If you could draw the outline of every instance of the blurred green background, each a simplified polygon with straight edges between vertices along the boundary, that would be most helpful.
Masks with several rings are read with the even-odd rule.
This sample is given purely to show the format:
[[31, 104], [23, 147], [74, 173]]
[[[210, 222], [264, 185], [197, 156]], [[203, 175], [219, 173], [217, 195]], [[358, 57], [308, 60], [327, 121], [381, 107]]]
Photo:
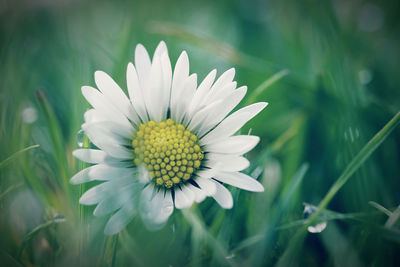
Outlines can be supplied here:
[[[331, 0], [271, 1], [254, 0], [220, 1], [156, 1], [0, 0], [0, 194], [0, 265], [5, 266], [174, 266], [267, 266], [287, 263], [286, 256], [291, 259], [290, 266], [396, 266], [400, 261], [400, 208], [395, 209], [400, 203], [400, 128], [395, 129], [341, 189], [321, 214], [317, 229], [311, 229], [300, 246], [294, 246], [296, 233], [311, 209], [323, 199], [332, 185], [360, 150], [400, 109], [400, 1]], [[175, 211], [165, 228], [156, 232], [148, 232], [138, 217], [118, 236], [107, 237], [102, 234], [106, 218], [94, 218], [91, 207], [85, 208], [78, 205], [79, 196], [85, 188], [68, 184], [69, 177], [85, 166], [70, 155], [84, 139], [80, 130], [84, 112], [88, 107], [79, 88], [84, 85], [95, 86], [93, 75], [96, 70], [108, 72], [125, 90], [126, 86], [125, 70], [128, 62], [132, 61], [136, 44], [141, 43], [152, 53], [160, 40], [166, 41], [173, 66], [182, 50], [188, 51], [192, 72], [198, 73], [200, 80], [215, 67], [220, 73], [235, 66], [238, 85], [248, 85], [249, 91], [241, 106], [257, 101], [266, 101], [271, 104], [242, 130], [262, 137], [261, 142], [248, 156], [253, 165], [246, 171], [265, 185], [265, 193], [251, 193], [230, 188], [235, 201], [233, 210], [225, 211], [210, 199], [185, 211]], [[22, 149], [35, 144], [41, 145], [17, 155], [5, 163], [7, 158]]]

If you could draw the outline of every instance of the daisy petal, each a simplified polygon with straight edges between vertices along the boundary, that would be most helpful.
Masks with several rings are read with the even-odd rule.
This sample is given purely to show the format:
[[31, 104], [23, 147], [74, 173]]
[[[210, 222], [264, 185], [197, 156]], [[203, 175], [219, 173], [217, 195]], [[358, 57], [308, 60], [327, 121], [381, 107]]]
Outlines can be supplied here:
[[131, 125], [127, 118], [116, 108], [111, 103], [102, 93], [96, 89], [88, 86], [84, 86], [80, 89], [82, 89], [82, 94], [95, 110], [99, 112], [100, 116], [108, 120], [115, 121], [127, 126]]
[[241, 155], [253, 149], [258, 143], [260, 139], [258, 136], [240, 135], [236, 136], [232, 136], [227, 138], [227, 139], [206, 145], [206, 150], [210, 152], [220, 153], [233, 154]]
[[209, 116], [211, 114], [218, 108], [223, 101], [217, 101], [207, 106], [195, 113], [187, 127], [190, 131], [194, 131], [196, 132], [200, 131], [203, 127], [202, 126], [203, 124]]
[[221, 99], [224, 99], [229, 95], [236, 89], [237, 83], [235, 82], [231, 82], [227, 84], [217, 90], [213, 90], [209, 92], [209, 93], [205, 98], [205, 104], [208, 104]]
[[[95, 125], [95, 126], [108, 131], [109, 132], [111, 132], [115, 137], [115, 135], [126, 138], [127, 139], [131, 139], [134, 134], [134, 129], [132, 126], [128, 127], [119, 123], [111, 121], [100, 121], [98, 122], [86, 123], [86, 125]], [[130, 146], [130, 142], [128, 142], [129, 144]]]
[[[192, 99], [193, 96], [195, 92], [195, 90], [197, 86], [197, 75], [195, 74], [191, 74], [186, 80], [184, 84], [182, 93], [178, 104], [177, 105], [177, 114], [175, 118], [176, 122], [181, 123], [182, 123], [184, 117], [187, 113], [187, 110], [188, 100]], [[184, 122], [186, 124], [190, 119], [190, 118], [186, 116], [186, 123]]]
[[[189, 208], [192, 204], [194, 199], [194, 193], [192, 192], [187, 192], [187, 189], [183, 188], [182, 190], [179, 189], [175, 190], [175, 207], [179, 209]], [[185, 192], [183, 191], [184, 189], [185, 191]]]
[[135, 195], [137, 190], [137, 188], [131, 188], [129, 187], [122, 190], [118, 190], [117, 194], [114, 195], [101, 201], [97, 206], [93, 212], [93, 215], [98, 216], [103, 216], [108, 214], [122, 207], [125, 203], [130, 202], [134, 202]]
[[188, 187], [194, 194], [194, 200], [198, 203], [202, 202], [206, 197], [208, 195], [200, 189], [190, 184], [189, 183]]
[[224, 120], [216, 127], [210, 132], [203, 137], [202, 137], [200, 141], [202, 145], [206, 145], [212, 143], [230, 136], [240, 129], [244, 124], [259, 113], [263, 109], [266, 107], [267, 103], [263, 102], [259, 102], [261, 103], [256, 103], [243, 108], [235, 112]]
[[133, 177], [135, 173], [134, 169], [130, 168], [119, 168], [113, 167], [103, 164], [99, 164], [84, 169], [79, 172], [72, 177], [70, 181], [71, 184], [79, 184], [88, 182], [96, 180], [99, 181], [104, 181], [113, 179], [113, 177], [124, 177], [128, 176]]
[[104, 122], [97, 122], [93, 123], [86, 123], [82, 124], [82, 128], [85, 132], [91, 141], [95, 144], [92, 140], [92, 138], [98, 140], [104, 141], [105, 142], [112, 143], [125, 146], [130, 146], [132, 141], [128, 140], [133, 136], [133, 131], [131, 134], [129, 138], [126, 138], [119, 134], [120, 130], [121, 129], [117, 129], [118, 125], [114, 127], [110, 127], [112, 123]]
[[112, 216], [106, 225], [104, 231], [105, 235], [112, 235], [117, 233], [121, 231], [132, 219], [135, 216], [136, 212], [136, 208], [133, 202], [126, 202], [124, 206], [116, 213]]
[[206, 167], [214, 168], [220, 171], [234, 172], [241, 171], [249, 167], [250, 163], [246, 158], [240, 156], [234, 155], [218, 154], [212, 153], [208, 153], [207, 156], [208, 161], [205, 164]]
[[103, 200], [104, 199], [109, 197], [115, 194], [115, 188], [119, 188], [120, 190], [125, 187], [132, 187], [136, 184], [133, 181], [132, 177], [118, 177], [106, 182], [102, 183], [99, 185], [95, 186], [88, 190], [81, 196], [80, 201], [79, 199], [80, 204], [87, 205], [91, 205], [96, 204]]
[[221, 207], [227, 209], [231, 209], [233, 205], [233, 199], [231, 194], [229, 190], [227, 190], [224, 186], [217, 182], [214, 182], [216, 187], [216, 191], [213, 197]]
[[163, 86], [162, 89], [164, 97], [163, 97], [161, 106], [162, 108], [163, 119], [165, 119], [167, 114], [170, 101], [171, 89], [172, 71], [171, 64], [167, 51], [165, 53], [161, 55], [161, 60], [163, 79], [163, 83], [162, 81]]
[[94, 109], [88, 109], [84, 114], [84, 120], [86, 123], [99, 122], [105, 119], [100, 116], [100, 114]]
[[206, 178], [197, 177], [195, 181], [206, 194], [206, 195], [210, 196], [214, 195], [216, 191], [216, 187], [214, 182], [210, 179], [204, 179]]
[[[214, 95], [218, 93], [222, 88], [231, 83], [234, 77], [235, 73], [235, 69], [233, 68], [231, 68], [223, 73], [216, 81], [209, 91], [207, 95], [202, 99], [201, 103], [202, 105], [206, 105], [207, 103], [211, 103], [211, 101], [210, 101]], [[236, 82], [235, 85], [236, 87]]]
[[154, 56], [156, 56], [156, 55], [161, 57], [164, 53], [168, 53], [168, 50], [166, 45], [164, 41], [161, 41], [158, 45], [154, 53], [153, 59], [154, 61]]
[[136, 111], [140, 117], [142, 121], [146, 122], [148, 119], [144, 98], [142, 90], [136, 70], [133, 64], [129, 62], [127, 69], [127, 86], [129, 95], [133, 106]]
[[128, 118], [137, 125], [140, 123], [139, 118], [131, 103], [127, 97], [122, 90], [109, 75], [102, 71], [95, 71], [95, 82], [99, 89], [116, 108]]
[[195, 112], [202, 108], [201, 103], [204, 98], [209, 91], [213, 82], [214, 82], [217, 73], [215, 69], [209, 73], [199, 86], [196, 91], [189, 106], [189, 116], [191, 117], [193, 116]]
[[217, 172], [219, 173], [215, 174], [213, 178], [221, 182], [246, 190], [256, 192], [263, 192], [264, 188], [262, 184], [255, 179], [245, 174], [238, 172]]
[[98, 135], [92, 135], [90, 131], [85, 131], [89, 138], [93, 143], [94, 144], [102, 150], [106, 152], [113, 157], [119, 159], [132, 159], [133, 157], [133, 151], [126, 148], [119, 144], [111, 142], [108, 142], [101, 139], [97, 139]]
[[80, 160], [88, 163], [95, 164], [103, 162], [107, 155], [104, 151], [100, 150], [90, 149], [78, 149], [73, 151], [72, 155]]
[[198, 135], [202, 136], [214, 127], [221, 121], [238, 105], [245, 95], [248, 87], [242, 87], [232, 92], [227, 98], [217, 101], [218, 105], [214, 106], [214, 110], [210, 112], [205, 122], [199, 131]]
[[189, 60], [187, 55], [185, 51], [183, 52], [182, 52], [178, 59], [174, 69], [174, 72], [172, 80], [171, 91], [170, 106], [171, 112], [171, 116], [174, 120], [177, 115], [177, 106], [179, 103], [181, 99], [181, 92], [183, 87], [186, 80], [189, 75]]
[[141, 217], [144, 223], [149, 230], [157, 230], [163, 227], [166, 222], [173, 211], [173, 203], [170, 191], [165, 192], [165, 194], [160, 192], [153, 196], [154, 187], [148, 185], [141, 193], [140, 205]]
[[147, 81], [146, 86], [147, 90], [143, 91], [148, 113], [151, 119], [157, 121], [155, 122], [160, 122], [166, 114], [162, 114], [163, 109], [162, 104], [165, 99], [164, 93], [162, 89], [163, 89], [163, 82], [161, 61], [160, 57], [156, 55], [153, 60], [153, 62], [150, 71], [149, 77]]
[[135, 52], [135, 64], [139, 80], [142, 90], [143, 91], [147, 89], [143, 87], [146, 82], [147, 81], [151, 66], [151, 61], [147, 51], [142, 44], [138, 44], [136, 47]]

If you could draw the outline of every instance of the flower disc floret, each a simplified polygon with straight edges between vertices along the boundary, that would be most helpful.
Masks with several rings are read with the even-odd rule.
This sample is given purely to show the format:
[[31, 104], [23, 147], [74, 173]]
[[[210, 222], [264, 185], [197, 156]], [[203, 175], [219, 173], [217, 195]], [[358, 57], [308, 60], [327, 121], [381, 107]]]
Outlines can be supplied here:
[[192, 179], [194, 174], [200, 167], [204, 157], [204, 153], [198, 143], [198, 138], [181, 124], [176, 123], [172, 119], [168, 119], [158, 123], [151, 121], [140, 124], [138, 130], [135, 134], [132, 143], [134, 150], [134, 163], [137, 165], [142, 165], [146, 166], [153, 181], [158, 187], [171, 188], [180, 184], [185, 183]]

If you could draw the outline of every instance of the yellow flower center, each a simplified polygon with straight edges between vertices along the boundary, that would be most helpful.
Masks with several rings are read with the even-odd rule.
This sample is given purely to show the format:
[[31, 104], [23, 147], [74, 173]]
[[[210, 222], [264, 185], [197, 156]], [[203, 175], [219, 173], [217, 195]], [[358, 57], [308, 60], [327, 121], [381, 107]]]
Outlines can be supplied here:
[[200, 168], [202, 159], [204, 158], [204, 153], [198, 143], [198, 138], [181, 124], [175, 123], [172, 119], [168, 119], [158, 123], [151, 121], [140, 124], [139, 128], [134, 137], [132, 143], [134, 150], [134, 163], [137, 165], [143, 165], [147, 167], [150, 176], [153, 182], [158, 186], [166, 188], [171, 188], [180, 184], [188, 181], [192, 178], [194, 173]]

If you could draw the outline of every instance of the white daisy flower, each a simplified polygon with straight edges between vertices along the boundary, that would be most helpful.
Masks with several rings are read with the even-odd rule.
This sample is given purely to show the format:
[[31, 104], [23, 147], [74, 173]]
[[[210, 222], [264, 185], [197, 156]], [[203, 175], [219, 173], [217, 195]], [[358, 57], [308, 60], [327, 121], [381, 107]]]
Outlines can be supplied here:
[[258, 181], [240, 172], [249, 166], [249, 161], [242, 155], [251, 150], [259, 141], [259, 137], [247, 135], [234, 135], [244, 124], [266, 107], [267, 103], [256, 103], [229, 114], [239, 103], [246, 94], [247, 87], [236, 88], [237, 83], [233, 81], [235, 70], [231, 68], [216, 79], [216, 70], [211, 71], [198, 86], [197, 75], [189, 73], [189, 61], [186, 52], [182, 52], [178, 59], [173, 72], [165, 43], [160, 42], [151, 60], [146, 50], [141, 44], [137, 45], [135, 52], [135, 64], [129, 63], [127, 69], [127, 83], [129, 99], [111, 77], [102, 71], [95, 72], [95, 82], [99, 90], [88, 86], [81, 87], [83, 95], [93, 108], [85, 113], [82, 128], [90, 140], [99, 149], [77, 149], [72, 153], [76, 158], [94, 165], [79, 172], [71, 180], [72, 185], [95, 181], [103, 181], [84, 193], [79, 202], [84, 205], [97, 205], [94, 211], [94, 216], [101, 216], [113, 213], [105, 228], [105, 234], [115, 234], [122, 230], [136, 214], [140, 214], [145, 225], [150, 229], [158, 229], [164, 226], [175, 207], [179, 209], [189, 208], [194, 202], [201, 202], [208, 196], [213, 197], [222, 208], [230, 209], [233, 205], [232, 195], [223, 184], [227, 184], [250, 191], [260, 192], [265, 189]]

